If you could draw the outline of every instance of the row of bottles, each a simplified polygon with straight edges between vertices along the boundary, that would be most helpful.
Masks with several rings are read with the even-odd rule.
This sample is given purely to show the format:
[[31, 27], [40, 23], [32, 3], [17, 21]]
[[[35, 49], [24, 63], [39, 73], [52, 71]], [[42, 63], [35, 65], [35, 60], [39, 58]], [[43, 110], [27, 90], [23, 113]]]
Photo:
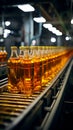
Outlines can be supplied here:
[[73, 52], [72, 48], [59, 47], [37, 46], [20, 46], [19, 49], [19, 54], [16, 46], [12, 46], [11, 49], [11, 55], [8, 61], [8, 88], [9, 92], [16, 93], [23, 93], [27, 96], [29, 96], [33, 94], [34, 92], [38, 92], [42, 90], [42, 86], [46, 86], [46, 85], [49, 81], [50, 83], [52, 79], [55, 78], [55, 77], [63, 67], [65, 64], [73, 54]]
[[4, 63], [7, 62], [7, 53], [5, 47], [0, 47], [0, 65], [1, 65], [3, 61]]
[[6, 77], [7, 75], [7, 53], [5, 47], [0, 47], [0, 80], [4, 78], [2, 77]]
[[[0, 46], [0, 92], [7, 90], [6, 89], [6, 80], [8, 76], [7, 62], [7, 55], [6, 48], [2, 46]], [[4, 82], [3, 83], [3, 81], [4, 81]]]

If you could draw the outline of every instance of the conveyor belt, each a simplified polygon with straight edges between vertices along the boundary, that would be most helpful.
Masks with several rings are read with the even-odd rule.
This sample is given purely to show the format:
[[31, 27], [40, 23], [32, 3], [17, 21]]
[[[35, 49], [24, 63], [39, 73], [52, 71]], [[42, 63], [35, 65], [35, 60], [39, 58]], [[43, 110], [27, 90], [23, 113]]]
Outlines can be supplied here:
[[55, 78], [49, 83], [45, 86], [43, 86], [42, 90], [40, 92], [36, 93], [35, 93], [31, 96], [27, 98], [24, 94], [13, 94], [6, 92], [2, 92], [0, 95], [0, 129], [3, 130], [16, 130], [16, 129], [20, 130], [25, 129], [30, 130], [30, 129], [34, 130], [34, 129], [38, 130], [42, 129], [43, 130], [48, 130], [50, 127], [53, 121], [53, 118], [58, 107], [60, 100], [62, 99], [63, 93], [65, 89], [66, 84], [71, 70], [72, 64], [72, 60], [69, 60], [67, 63]]

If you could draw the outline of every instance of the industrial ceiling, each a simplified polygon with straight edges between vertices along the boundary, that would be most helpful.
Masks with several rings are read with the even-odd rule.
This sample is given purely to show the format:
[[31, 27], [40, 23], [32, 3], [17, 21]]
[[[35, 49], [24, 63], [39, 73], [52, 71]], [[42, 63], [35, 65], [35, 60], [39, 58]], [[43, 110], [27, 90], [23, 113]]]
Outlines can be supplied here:
[[[70, 22], [73, 14], [73, 0], [21, 0], [23, 1], [19, 0], [0, 0], [0, 15], [1, 13], [0, 17], [1, 21], [2, 21], [4, 17], [4, 20], [8, 19], [8, 18], [12, 20], [12, 24], [13, 23], [11, 27], [10, 25], [10, 29], [14, 29], [15, 31], [19, 31], [20, 27], [22, 23], [21, 17], [23, 16], [23, 12], [22, 15], [20, 10], [18, 10], [17, 5], [21, 4], [30, 3], [37, 9], [40, 9], [41, 12], [44, 17], [46, 18], [47, 22], [50, 22], [55, 26], [61, 31], [64, 33], [62, 34], [68, 34], [72, 36], [73, 34], [73, 27]], [[16, 15], [16, 20], [15, 18]]]

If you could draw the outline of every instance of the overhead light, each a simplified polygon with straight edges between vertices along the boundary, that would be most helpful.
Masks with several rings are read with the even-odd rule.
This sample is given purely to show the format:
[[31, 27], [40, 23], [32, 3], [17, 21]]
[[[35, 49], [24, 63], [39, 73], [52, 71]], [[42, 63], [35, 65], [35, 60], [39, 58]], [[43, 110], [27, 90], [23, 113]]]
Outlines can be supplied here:
[[71, 37], [70, 36], [66, 36], [65, 39], [66, 41], [71, 40]]
[[10, 33], [12, 32], [8, 29], [4, 29], [4, 38], [6, 38], [9, 34]]
[[48, 23], [44, 23], [43, 26], [45, 28], [52, 28], [52, 24]]
[[41, 16], [42, 17], [34, 17], [33, 20], [38, 23], [42, 23], [46, 22], [46, 19], [45, 18]]
[[67, 35], [65, 38], [68, 42], [69, 38]]
[[5, 29], [4, 32], [5, 33], [9, 33], [12, 32], [8, 29]]
[[71, 20], [71, 24], [73, 24], [73, 17]]
[[52, 43], [56, 42], [56, 38], [52, 37], [51, 38], [51, 42], [54, 42]]
[[7, 26], [9, 26], [11, 24], [10, 21], [6, 21], [5, 24]]
[[[61, 32], [58, 30], [56, 30], [55, 34], [58, 36], [62, 36], [62, 32]], [[54, 32], [53, 31], [53, 33], [54, 33]]]
[[4, 39], [2, 38], [1, 37], [0, 42], [4, 42]]
[[52, 27], [54, 26], [50, 23], [44, 23], [43, 26], [44, 27], [53, 33], [58, 36], [61, 36], [62, 35], [62, 31], [61, 33], [58, 29], [55, 28], [57, 27]]
[[55, 33], [57, 29], [54, 27], [48, 29], [50, 30], [50, 31], [54, 33]]
[[36, 40], [33, 40], [31, 45], [34, 46], [36, 45]]
[[22, 5], [18, 5], [18, 8], [25, 12], [31, 12], [35, 10], [35, 8], [29, 4], [26, 4]]

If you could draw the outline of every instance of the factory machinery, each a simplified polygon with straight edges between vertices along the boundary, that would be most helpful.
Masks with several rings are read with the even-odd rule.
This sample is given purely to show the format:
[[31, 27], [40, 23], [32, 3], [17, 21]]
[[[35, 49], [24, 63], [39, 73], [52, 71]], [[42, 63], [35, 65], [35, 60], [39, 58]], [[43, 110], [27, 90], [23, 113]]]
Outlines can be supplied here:
[[43, 86], [42, 90], [33, 94], [29, 97], [28, 98], [23, 94], [16, 94], [7, 92], [2, 90], [3, 86], [6, 86], [8, 82], [8, 80], [7, 75], [3, 77], [4, 78], [0, 80], [0, 116], [0, 130], [24, 130], [22, 129], [28, 130], [32, 129], [33, 130], [50, 130], [57, 129], [57, 128], [60, 123], [59, 121], [61, 113], [62, 113], [63, 105], [65, 101], [66, 92], [69, 88], [69, 81], [71, 81], [72, 75], [73, 59], [71, 58], [70, 58], [56, 76], [52, 81], [45, 86]]

